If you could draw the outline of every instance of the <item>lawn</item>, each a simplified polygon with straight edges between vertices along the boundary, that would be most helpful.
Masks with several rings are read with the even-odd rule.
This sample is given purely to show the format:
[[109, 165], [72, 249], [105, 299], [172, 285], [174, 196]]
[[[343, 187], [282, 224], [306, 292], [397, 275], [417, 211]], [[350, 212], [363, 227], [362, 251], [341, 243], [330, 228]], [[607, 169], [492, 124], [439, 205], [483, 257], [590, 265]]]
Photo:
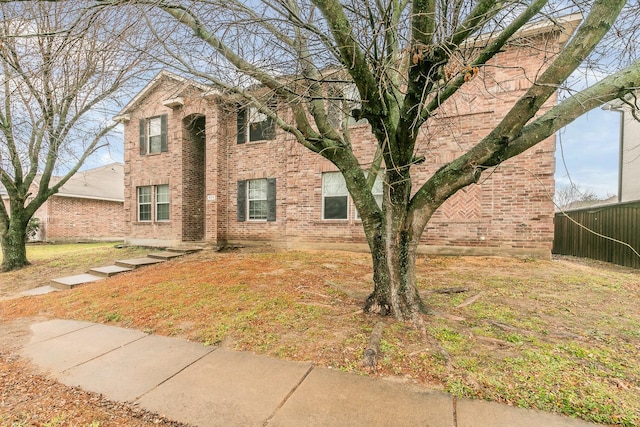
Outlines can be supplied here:
[[[183, 337], [210, 345], [254, 352], [292, 360], [303, 360], [345, 371], [415, 383], [446, 390], [454, 395], [495, 401], [569, 415], [596, 422], [629, 426], [640, 424], [640, 313], [637, 307], [640, 291], [640, 271], [566, 258], [550, 261], [481, 257], [420, 257], [417, 264], [418, 280], [423, 297], [432, 310], [425, 318], [429, 335], [424, 337], [410, 324], [362, 313], [361, 306], [372, 285], [370, 258], [366, 254], [335, 252], [218, 253], [207, 251], [121, 275], [70, 291], [0, 302], [0, 319], [9, 320], [19, 317], [44, 316], [107, 323], [158, 334]], [[374, 324], [385, 321], [377, 370], [371, 372], [360, 364]], [[52, 261], [44, 260], [25, 270], [35, 276]]]
[[[32, 265], [27, 268], [7, 273], [0, 273], [0, 300], [10, 297], [15, 296], [18, 292], [50, 284], [50, 279], [78, 274], [86, 272], [89, 268], [112, 264], [116, 260], [139, 256], [147, 252], [145, 249], [136, 247], [122, 247], [115, 243], [101, 243], [47, 244], [40, 243], [27, 245], [27, 257]], [[0, 251], [0, 262], [3, 256]]]

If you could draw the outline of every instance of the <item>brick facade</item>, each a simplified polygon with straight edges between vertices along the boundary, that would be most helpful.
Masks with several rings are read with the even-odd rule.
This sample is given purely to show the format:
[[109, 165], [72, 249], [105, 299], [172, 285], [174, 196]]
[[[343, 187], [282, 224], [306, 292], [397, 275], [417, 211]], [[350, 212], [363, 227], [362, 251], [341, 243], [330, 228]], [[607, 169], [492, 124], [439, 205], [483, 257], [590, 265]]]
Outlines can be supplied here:
[[[125, 219], [130, 243], [166, 245], [192, 241], [203, 241], [215, 245], [242, 243], [261, 243], [291, 247], [340, 248], [365, 248], [365, 237], [351, 200], [347, 220], [322, 220], [322, 173], [336, 170], [332, 164], [296, 143], [291, 136], [278, 128], [275, 139], [237, 144], [237, 112], [225, 99], [208, 88], [163, 71], [116, 117], [125, 124]], [[553, 234], [553, 207], [555, 138], [549, 138], [523, 154], [483, 173], [479, 184], [471, 186], [453, 196], [436, 213], [423, 234], [423, 252], [490, 254], [516, 254], [549, 258]], [[465, 85], [439, 117], [422, 128], [416, 154], [425, 156], [426, 161], [412, 169], [416, 184], [421, 183], [442, 165], [453, 160], [491, 131], [528, 87], [559, 42], [555, 33], [534, 36], [535, 43], [514, 45], [498, 56]], [[276, 199], [275, 221], [238, 220], [238, 181], [275, 177]], [[154, 187], [160, 185], [170, 185], [170, 221], [139, 221], [137, 193], [140, 186]], [[140, 154], [141, 127], [148, 118], [167, 116], [167, 151], [155, 154]], [[367, 124], [351, 127], [352, 144], [363, 166], [370, 163], [377, 144]]]
[[49, 241], [115, 241], [124, 240], [123, 225], [123, 202], [102, 200], [87, 199], [62, 196], [52, 196], [36, 214], [40, 221], [40, 240]]
[[[40, 226], [36, 240], [47, 241], [122, 241], [126, 235], [123, 211], [123, 186], [122, 181], [124, 176], [123, 165], [115, 163], [76, 173], [60, 188], [59, 192], [49, 198], [36, 212], [34, 216], [40, 220]], [[32, 193], [37, 193], [38, 177], [32, 188]], [[53, 177], [52, 181], [58, 181], [60, 177]]]

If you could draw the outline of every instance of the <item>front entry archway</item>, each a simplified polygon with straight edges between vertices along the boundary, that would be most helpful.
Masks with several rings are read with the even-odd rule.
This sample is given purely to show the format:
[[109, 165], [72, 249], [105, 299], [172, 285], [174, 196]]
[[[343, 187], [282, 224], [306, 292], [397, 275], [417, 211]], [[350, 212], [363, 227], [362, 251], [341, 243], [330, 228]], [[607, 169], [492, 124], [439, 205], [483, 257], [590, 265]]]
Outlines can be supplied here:
[[204, 115], [193, 114], [183, 118], [183, 127], [182, 162], [182, 193], [183, 197], [182, 206], [182, 241], [202, 241], [205, 237], [205, 202], [206, 194], [205, 173], [206, 152], [205, 148], [206, 136], [206, 119]]

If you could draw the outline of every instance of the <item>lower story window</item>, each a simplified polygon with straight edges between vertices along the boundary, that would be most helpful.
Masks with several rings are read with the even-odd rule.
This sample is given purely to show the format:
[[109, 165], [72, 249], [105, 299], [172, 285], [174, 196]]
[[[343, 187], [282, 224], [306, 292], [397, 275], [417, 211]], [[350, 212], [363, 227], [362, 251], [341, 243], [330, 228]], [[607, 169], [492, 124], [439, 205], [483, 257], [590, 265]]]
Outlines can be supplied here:
[[157, 221], [167, 221], [170, 219], [169, 196], [169, 185], [158, 185], [156, 186], [145, 186], [137, 187], [138, 221], [143, 222], [150, 222], [154, 219]]
[[257, 179], [247, 181], [248, 186], [247, 190], [248, 210], [248, 220], [266, 220], [268, 207], [267, 202], [268, 199], [267, 194], [267, 179]]
[[276, 179], [272, 178], [263, 179], [243, 180], [237, 182], [237, 218], [240, 223], [247, 220], [264, 221], [276, 221]]
[[143, 187], [138, 187], [138, 221], [151, 221], [151, 186], [145, 186]]
[[156, 188], [156, 221], [169, 221], [169, 185], [157, 185]]
[[323, 173], [322, 178], [323, 210], [323, 219], [348, 219], [348, 192], [344, 178], [340, 172], [329, 172], [327, 173]]
[[[382, 208], [383, 194], [383, 176], [380, 172], [376, 177], [372, 189], [372, 194], [379, 208]], [[361, 219], [361, 217], [356, 209], [356, 219]]]

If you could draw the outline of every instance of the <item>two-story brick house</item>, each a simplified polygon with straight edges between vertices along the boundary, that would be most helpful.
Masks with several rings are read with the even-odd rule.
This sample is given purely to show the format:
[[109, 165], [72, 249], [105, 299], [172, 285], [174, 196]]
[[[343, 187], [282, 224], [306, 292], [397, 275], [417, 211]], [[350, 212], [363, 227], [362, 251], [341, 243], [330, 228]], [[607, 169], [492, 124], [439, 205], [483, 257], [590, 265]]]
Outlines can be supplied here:
[[[173, 245], [191, 242], [205, 242], [212, 245], [264, 243], [291, 248], [366, 248], [366, 241], [359, 218], [340, 175], [330, 162], [304, 148], [260, 113], [238, 109], [228, 97], [216, 89], [167, 72], [160, 72], [115, 118], [125, 124], [125, 221], [130, 244]], [[553, 235], [554, 138], [550, 138], [520, 156], [484, 173], [480, 182], [456, 194], [439, 209], [424, 233], [422, 252], [506, 254], [549, 257]], [[530, 85], [551, 52], [569, 37], [558, 27], [547, 25], [534, 28], [500, 54], [463, 87], [452, 108], [422, 131], [416, 147], [427, 161], [413, 168], [416, 183], [422, 182], [442, 165], [453, 160], [489, 132]], [[352, 144], [364, 166], [372, 161], [376, 144], [367, 122], [355, 124], [350, 128]], [[373, 192], [382, 192], [377, 184]]]

